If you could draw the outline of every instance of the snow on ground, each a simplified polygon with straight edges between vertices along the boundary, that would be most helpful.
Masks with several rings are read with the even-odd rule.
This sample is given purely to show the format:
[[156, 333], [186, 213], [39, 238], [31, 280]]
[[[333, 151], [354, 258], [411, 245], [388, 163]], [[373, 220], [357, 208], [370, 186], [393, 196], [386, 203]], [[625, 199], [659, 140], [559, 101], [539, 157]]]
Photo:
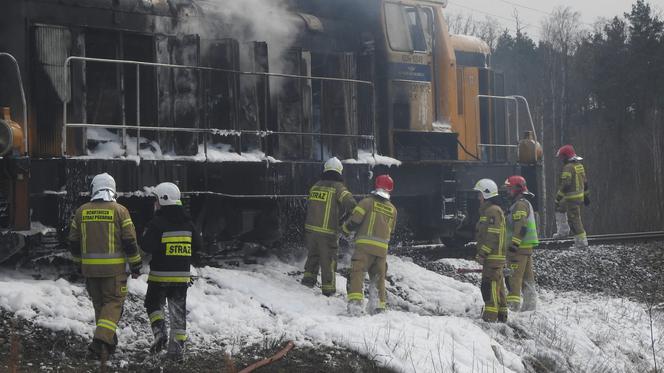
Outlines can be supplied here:
[[[547, 361], [551, 371], [614, 372], [644, 372], [653, 370], [651, 338], [649, 325], [650, 319], [643, 305], [619, 298], [612, 298], [596, 294], [588, 294], [576, 292], [557, 292], [545, 291], [540, 294], [540, 306], [538, 311], [513, 314], [508, 324], [512, 329], [508, 331], [495, 331], [489, 334], [498, 341], [507, 349], [522, 357], [527, 356]], [[664, 316], [660, 313], [653, 318], [654, 325], [655, 347], [657, 351], [659, 366], [663, 362], [664, 342], [661, 337], [664, 330]], [[517, 336], [519, 332], [526, 333], [528, 338], [524, 340]]]
[[[540, 298], [540, 310], [511, 316], [509, 324], [488, 324], [478, 320], [482, 302], [478, 287], [428, 271], [406, 259], [389, 257], [388, 303], [392, 310], [383, 314], [353, 318], [345, 315], [346, 278], [337, 275], [338, 297], [324, 298], [318, 289], [310, 289], [299, 285], [301, 265], [290, 265], [272, 258], [260, 264], [235, 268], [198, 268], [198, 281], [188, 290], [188, 327], [192, 346], [199, 348], [222, 346], [232, 353], [250, 345], [268, 340], [289, 339], [302, 346], [336, 346], [355, 350], [387, 366], [406, 372], [474, 371], [523, 372], [530, 358], [560, 360], [558, 371], [586, 371], [595, 368], [607, 368], [594, 371], [644, 371], [652, 367], [648, 357], [649, 321], [641, 304], [596, 295], [544, 292]], [[92, 307], [83, 286], [62, 280], [35, 280], [16, 272], [6, 271], [0, 274], [0, 307], [47, 328], [68, 331], [90, 337], [92, 332]], [[151, 340], [147, 326], [127, 322], [132, 313], [142, 312], [141, 304], [130, 304], [119, 332], [120, 345], [127, 349], [143, 349]], [[145, 274], [138, 279], [129, 281], [130, 303], [142, 303], [147, 287]], [[655, 328], [656, 333], [663, 331], [660, 318]]]
[[448, 258], [443, 258], [445, 259], [440, 259], [435, 262], [445, 264], [457, 269], [466, 269], [473, 270], [480, 269], [483, 267], [475, 261], [465, 260], [466, 259]]

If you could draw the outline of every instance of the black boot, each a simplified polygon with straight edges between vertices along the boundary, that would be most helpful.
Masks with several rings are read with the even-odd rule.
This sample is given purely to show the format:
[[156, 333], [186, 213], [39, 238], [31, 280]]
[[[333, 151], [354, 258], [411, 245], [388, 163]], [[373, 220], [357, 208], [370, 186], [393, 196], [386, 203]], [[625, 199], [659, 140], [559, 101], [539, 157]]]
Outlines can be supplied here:
[[307, 276], [308, 277], [303, 277], [301, 281], [301, 284], [307, 287], [312, 288], [316, 285], [317, 280], [315, 277], [311, 277]]
[[182, 362], [184, 359], [184, 341], [171, 340], [168, 346], [168, 350], [167, 355], [170, 360], [176, 362]]
[[112, 346], [98, 339], [93, 339], [92, 343], [88, 346], [88, 350], [92, 353], [92, 358], [102, 361], [107, 361], [112, 353], [111, 350]]
[[150, 348], [151, 354], [156, 354], [165, 349], [168, 342], [168, 338], [166, 330], [164, 320], [159, 320], [152, 324], [152, 329], [154, 337], [154, 340]]

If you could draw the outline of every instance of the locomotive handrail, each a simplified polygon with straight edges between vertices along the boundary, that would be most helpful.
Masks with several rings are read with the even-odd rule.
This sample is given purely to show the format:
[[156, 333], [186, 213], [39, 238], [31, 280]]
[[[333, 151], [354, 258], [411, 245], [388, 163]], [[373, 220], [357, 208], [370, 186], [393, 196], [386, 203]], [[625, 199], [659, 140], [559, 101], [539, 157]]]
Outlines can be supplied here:
[[23, 113], [23, 121], [22, 126], [23, 128], [24, 154], [28, 155], [28, 139], [27, 114], [27, 103], [19, 65], [17, 61], [14, 56], [8, 53], [4, 52], [0, 52], [0, 57], [4, 56], [11, 60], [16, 69], [16, 73], [21, 96]]
[[[516, 95], [502, 96], [478, 94], [477, 97], [476, 113], [479, 118], [480, 106], [480, 100], [484, 98], [489, 99], [504, 100], [508, 102], [514, 102], [515, 107], [516, 139], [516, 144], [518, 144], [520, 140], [519, 103], [521, 100], [525, 105], [530, 125], [535, 141], [537, 141], [537, 136], [534, 125], [528, 102], [524, 96]], [[517, 145], [505, 144], [479, 144], [478, 142], [477, 147], [479, 153], [481, 148], [514, 148], [518, 147]], [[506, 131], [506, 142], [509, 142], [508, 136], [509, 132], [509, 123], [506, 119], [505, 125]], [[506, 114], [507, 116], [507, 109]]]
[[[66, 90], [63, 100], [63, 121], [61, 150], [62, 156], [67, 156], [67, 128], [110, 128], [122, 130], [122, 146], [126, 152], [126, 130], [137, 130], [137, 142], [140, 143], [140, 131], [203, 133], [213, 135], [239, 136], [246, 135], [253, 135], [261, 137], [274, 135], [332, 137], [368, 139], [372, 141], [372, 154], [376, 153], [376, 145], [375, 88], [373, 82], [354, 79], [297, 75], [291, 74], [260, 72], [254, 72], [208, 67], [125, 60], [110, 59], [75, 56], [67, 57], [63, 65]], [[372, 134], [352, 134], [285, 131], [255, 130], [228, 130], [224, 133], [219, 133], [226, 130], [214, 128], [162, 127], [152, 126], [140, 126], [140, 66], [164, 67], [178, 69], [189, 69], [199, 71], [207, 71], [228, 73], [240, 75], [272, 77], [289, 78], [303, 80], [331, 81], [364, 85], [370, 87], [372, 105], [371, 122]], [[81, 61], [132, 65], [136, 66], [137, 125], [129, 125], [124, 122], [124, 116], [122, 125], [90, 123], [68, 123], [67, 114], [67, 107], [70, 101], [70, 93], [69, 68], [72, 61]], [[204, 153], [207, 160], [207, 135], [204, 139]], [[136, 154], [140, 157], [140, 148], [137, 143]]]
[[327, 133], [309, 132], [281, 131], [245, 130], [229, 130], [225, 133], [224, 130], [200, 128], [174, 127], [141, 126], [135, 125], [124, 125], [89, 123], [68, 123], [66, 126], [76, 128], [106, 128], [130, 130], [139, 130], [151, 131], [205, 133], [220, 136], [230, 136], [253, 135], [261, 137], [273, 135], [295, 135], [310, 136], [333, 137], [346, 137], [368, 139], [374, 139], [374, 135], [362, 135]]
[[[523, 96], [519, 95], [499, 96], [495, 95], [486, 95], [480, 94], [476, 96], [478, 97], [476, 110], [479, 115], [479, 103], [481, 98], [485, 98], [503, 100], [510, 100], [515, 102], [515, 113], [516, 121], [515, 119], [517, 129], [516, 134], [516, 142], [518, 143], [520, 139], [519, 122], [519, 107], [518, 102], [523, 101], [527, 112], [529, 121], [533, 134], [535, 141], [538, 141], [537, 135], [529, 106], [527, 99]], [[508, 124], [506, 122], [506, 127]]]
[[503, 144], [486, 144], [480, 143], [476, 146], [481, 147], [498, 147], [511, 148], [515, 148], [519, 147], [517, 145]]

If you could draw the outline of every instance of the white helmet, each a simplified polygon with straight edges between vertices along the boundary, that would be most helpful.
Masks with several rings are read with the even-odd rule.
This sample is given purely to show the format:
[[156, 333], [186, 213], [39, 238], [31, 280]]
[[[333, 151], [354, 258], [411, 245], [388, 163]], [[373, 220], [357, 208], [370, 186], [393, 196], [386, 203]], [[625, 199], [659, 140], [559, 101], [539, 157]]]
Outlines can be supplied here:
[[324, 172], [330, 171], [334, 171], [340, 174], [341, 175], [343, 171], [343, 166], [341, 162], [338, 158], [334, 157], [332, 157], [325, 162], [324, 167]]
[[105, 201], [114, 201], [117, 194], [116, 191], [116, 183], [113, 177], [107, 173], [106, 173], [96, 175], [92, 180], [91, 185], [91, 200], [96, 200], [101, 199]]
[[164, 182], [156, 186], [153, 193], [157, 198], [158, 202], [160, 206], [182, 205], [181, 200], [181, 193], [179, 189], [175, 184], [168, 182]]
[[477, 191], [481, 192], [484, 199], [487, 199], [498, 196], [498, 189], [497, 185], [493, 180], [489, 179], [480, 179], [475, 185], [473, 189]]

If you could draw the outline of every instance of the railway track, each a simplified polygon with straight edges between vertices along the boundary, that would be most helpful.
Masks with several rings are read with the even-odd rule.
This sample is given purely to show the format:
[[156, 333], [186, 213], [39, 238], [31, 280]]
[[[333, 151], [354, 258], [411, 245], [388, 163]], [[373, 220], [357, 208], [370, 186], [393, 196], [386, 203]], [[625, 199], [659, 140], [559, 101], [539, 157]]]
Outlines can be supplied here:
[[[664, 231], [650, 231], [647, 232], [618, 233], [614, 234], [588, 235], [588, 241], [589, 245], [607, 244], [615, 243], [636, 242], [664, 241]], [[470, 242], [464, 246], [458, 247], [449, 247], [442, 244], [419, 244], [407, 245], [410, 250], [417, 250], [431, 255], [433, 259], [445, 257], [468, 257], [475, 254], [475, 242]], [[540, 244], [537, 249], [549, 250], [566, 249], [572, 247], [574, 243], [573, 237], [569, 237], [564, 239], [540, 238]]]
[[[659, 241], [664, 240], [664, 231], [650, 231], [648, 232], [618, 233], [614, 234], [592, 235], [587, 236], [589, 245], [607, 244], [611, 243], [634, 242], [638, 242]], [[562, 239], [558, 239], [548, 238], [540, 239], [540, 244], [538, 248], [543, 249], [563, 249], [574, 245], [574, 241], [573, 237]]]

